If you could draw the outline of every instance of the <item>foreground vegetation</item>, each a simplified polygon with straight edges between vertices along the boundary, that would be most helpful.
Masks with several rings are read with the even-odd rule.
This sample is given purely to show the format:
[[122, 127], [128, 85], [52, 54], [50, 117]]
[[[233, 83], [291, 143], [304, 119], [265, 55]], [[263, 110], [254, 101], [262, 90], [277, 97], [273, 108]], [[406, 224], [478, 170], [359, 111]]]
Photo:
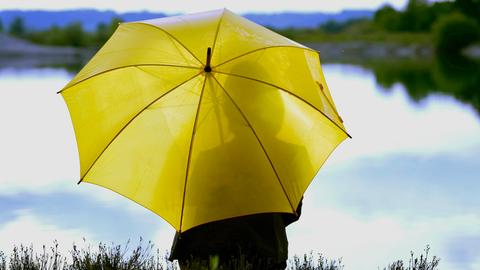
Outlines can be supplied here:
[[[79, 249], [75, 244], [69, 252], [71, 254], [67, 257], [59, 252], [58, 242], [56, 242], [49, 248], [43, 247], [42, 252], [35, 252], [32, 246], [23, 246], [15, 247], [8, 258], [4, 253], [0, 251], [0, 270], [95, 270], [99, 269], [124, 270], [172, 270], [179, 269], [178, 264], [167, 261], [168, 254], [161, 254], [159, 250], [154, 248], [154, 245], [150, 242], [144, 244], [141, 239], [139, 245], [131, 250], [128, 242], [125, 248], [115, 244], [107, 245], [101, 242], [96, 249], [92, 249], [90, 246], [84, 249]], [[341, 259], [333, 260], [329, 260], [320, 254], [316, 255], [310, 253], [300, 257], [296, 256], [288, 262], [287, 270], [344, 270], [345, 268]], [[427, 247], [419, 257], [412, 252], [408, 263], [398, 260], [387, 266], [382, 270], [437, 270], [440, 259], [434, 256], [429, 259], [429, 247]], [[246, 270], [253, 270], [251, 266], [244, 258], [240, 258], [231, 269]], [[215, 260], [211, 260], [208, 266], [193, 266], [188, 269], [222, 269], [216, 267]]]

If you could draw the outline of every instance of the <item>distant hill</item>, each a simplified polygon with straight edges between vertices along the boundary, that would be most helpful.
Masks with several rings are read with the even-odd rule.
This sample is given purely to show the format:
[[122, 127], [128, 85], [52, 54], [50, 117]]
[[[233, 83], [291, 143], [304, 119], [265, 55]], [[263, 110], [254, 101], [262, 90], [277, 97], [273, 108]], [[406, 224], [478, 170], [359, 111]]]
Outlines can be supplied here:
[[329, 20], [333, 20], [339, 22], [343, 22], [352, 19], [369, 18], [373, 17], [374, 11], [368, 10], [346, 10], [336, 13], [323, 13], [319, 12], [305, 13], [293, 13], [291, 12], [271, 14], [242, 14], [247, 18], [261, 25], [273, 27], [278, 29], [293, 28], [315, 28]]
[[93, 31], [99, 23], [108, 23], [113, 19], [111, 18], [119, 17], [126, 21], [132, 21], [144, 19], [148, 19], [167, 16], [162, 13], [156, 13], [142, 12], [118, 14], [113, 11], [100, 11], [92, 9], [80, 9], [78, 10], [56, 11], [34, 11], [12, 10], [8, 10], [0, 11], [0, 18], [5, 28], [8, 28], [8, 26], [14, 18], [19, 17], [23, 18], [27, 27], [31, 29], [39, 30], [46, 29], [54, 25], [62, 27], [72, 22], [81, 22], [84, 28], [89, 31]]
[[[93, 31], [99, 23], [109, 23], [113, 17], [118, 17], [125, 21], [135, 21], [163, 17], [168, 16], [163, 13], [141, 12], [119, 13], [112, 11], [102, 11], [91, 9], [80, 9], [78, 10], [54, 11], [38, 11], [8, 10], [0, 11], [0, 20], [2, 21], [4, 28], [8, 28], [8, 26], [15, 17], [22, 17], [27, 27], [31, 29], [41, 30], [46, 29], [54, 25], [62, 27], [72, 22], [81, 22], [85, 30]], [[292, 27], [293, 28], [313, 28], [329, 20], [333, 20], [341, 22], [351, 19], [366, 18], [373, 16], [374, 11], [366, 10], [347, 10], [337, 13], [323, 13], [319, 12], [305, 13], [297, 13], [289, 12], [284, 13], [264, 14], [259, 13], [243, 14], [247, 18], [262, 25], [280, 29]]]

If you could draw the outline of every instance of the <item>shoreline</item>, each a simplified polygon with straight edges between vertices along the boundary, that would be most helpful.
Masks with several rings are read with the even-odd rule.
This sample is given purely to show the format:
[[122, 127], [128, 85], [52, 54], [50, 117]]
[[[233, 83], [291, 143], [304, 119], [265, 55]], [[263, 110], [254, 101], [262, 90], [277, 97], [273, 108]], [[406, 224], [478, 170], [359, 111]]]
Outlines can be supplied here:
[[[430, 59], [436, 56], [432, 45], [420, 44], [415, 43], [406, 45], [395, 43], [364, 41], [346, 41], [344, 42], [303, 42], [304, 45], [318, 51], [322, 62], [351, 62], [381, 59], [390, 59], [394, 60], [409, 59]], [[90, 48], [60, 47], [38, 45], [25, 40], [13, 37], [0, 33], [0, 67], [23, 67], [43, 65], [63, 65], [61, 64], [83, 65], [94, 55], [96, 51]], [[462, 53], [466, 56], [473, 59], [480, 59], [480, 44], [476, 44], [465, 49]]]

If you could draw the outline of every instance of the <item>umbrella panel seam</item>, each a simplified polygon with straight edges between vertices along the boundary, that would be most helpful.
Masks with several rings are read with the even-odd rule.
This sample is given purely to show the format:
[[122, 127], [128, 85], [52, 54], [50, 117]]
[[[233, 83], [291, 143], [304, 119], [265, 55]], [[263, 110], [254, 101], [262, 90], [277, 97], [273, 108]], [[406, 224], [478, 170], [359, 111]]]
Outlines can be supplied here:
[[296, 209], [294, 208], [292, 203], [285, 189], [276, 169], [265, 148], [250, 122], [245, 115], [238, 105], [226, 90], [215, 77], [216, 76], [212, 76], [228, 97], [232, 103], [236, 108], [239, 112], [250, 128], [256, 139], [262, 149], [272, 168], [281, 187], [285, 195], [285, 196], [291, 207], [294, 214], [295, 213], [296, 215]]
[[240, 78], [241, 78], [254, 81], [265, 84], [278, 89], [291, 95], [300, 100], [304, 102], [314, 109], [319, 112], [331, 122], [341, 130], [350, 138], [352, 138], [350, 134], [343, 128], [337, 123], [323, 112], [317, 108], [312, 104], [306, 100], [299, 96], [286, 89], [275, 85], [261, 80], [249, 77], [237, 74], [230, 73], [218, 71], [214, 71], [217, 73], [233, 76]]
[[223, 20], [225, 13], [225, 9], [224, 9], [220, 18], [217, 26], [215, 35], [212, 47], [212, 57], [213, 59], [213, 55], [215, 48], [215, 46], [219, 32], [221, 24]]
[[318, 53], [318, 52], [314, 50], [307, 47], [300, 47], [289, 45], [276, 45], [274, 46], [269, 46], [256, 49], [239, 55], [229, 59], [214, 66], [211, 68], [218, 68], [218, 67], [237, 59], [250, 54], [260, 51], [268, 49], [277, 48], [288, 48], [305, 50], [313, 52]]
[[181, 42], [174, 36], [171, 33], [157, 25], [150, 24], [142, 22], [133, 22], [136, 23], [146, 25], [155, 28], [164, 32], [173, 39], [177, 42], [187, 51], [201, 64], [204, 65], [204, 63], [191, 51]]
[[197, 111], [196, 111], [194, 123], [192, 130], [192, 134], [189, 149], [187, 163], [185, 177], [184, 189], [183, 191], [182, 206], [180, 220], [179, 233], [183, 232], [182, 231], [183, 219], [184, 214], [185, 202], [187, 186], [188, 179], [190, 167], [191, 157], [194, 141], [196, 132], [198, 117], [200, 111], [202, 99], [204, 94], [205, 87], [208, 76], [208, 73], [205, 73], [205, 77], [202, 88], [198, 103]]
[[174, 67], [178, 68], [197, 69], [201, 69], [200, 67], [190, 66], [173, 65], [167, 64], [134, 64], [130, 65], [126, 65], [113, 68], [102, 71], [85, 78], [71, 85], [65, 87], [61, 90], [56, 93], [59, 94], [77, 85], [95, 77], [109, 73], [118, 70], [131, 67], [141, 67], [145, 66], [164, 67]]
[[80, 184], [103, 154], [115, 140], [140, 114], [153, 104], [159, 100], [180, 87], [186, 83], [192, 80], [201, 74], [203, 73], [201, 72], [186, 80], [169, 90], [164, 93], [159, 97], [158, 97], [151, 102], [132, 117], [116, 134], [105, 147], [89, 167], [81, 178], [78, 184]]

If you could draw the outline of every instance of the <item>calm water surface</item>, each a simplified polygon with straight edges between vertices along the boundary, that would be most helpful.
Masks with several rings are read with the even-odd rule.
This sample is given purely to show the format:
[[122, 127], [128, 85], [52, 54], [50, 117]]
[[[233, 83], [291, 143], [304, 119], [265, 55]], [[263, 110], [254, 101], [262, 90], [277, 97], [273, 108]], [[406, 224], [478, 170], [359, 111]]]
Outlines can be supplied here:
[[[441, 257], [441, 269], [480, 269], [480, 155], [479, 80], [477, 63], [460, 61], [406, 61], [395, 63], [378, 62], [357, 64], [324, 64], [324, 73], [340, 114], [353, 138], [341, 144], [321, 170], [305, 195], [303, 216], [300, 221], [289, 227], [290, 254], [302, 254], [311, 250], [333, 258], [342, 257], [347, 269], [378, 269], [397, 259], [407, 259], [411, 250], [419, 254], [429, 244], [430, 252]], [[162, 249], [169, 249], [174, 231], [164, 221], [148, 211], [106, 190], [86, 184], [77, 186], [78, 166], [76, 145], [67, 109], [57, 92], [74, 75], [64, 68], [43, 68], [19, 67], [0, 69], [0, 163], [0, 249], [9, 252], [13, 244], [32, 243], [38, 247], [57, 239], [66, 250], [73, 243], [102, 241], [124, 243], [129, 239], [136, 241], [140, 236], [152, 240]]]

